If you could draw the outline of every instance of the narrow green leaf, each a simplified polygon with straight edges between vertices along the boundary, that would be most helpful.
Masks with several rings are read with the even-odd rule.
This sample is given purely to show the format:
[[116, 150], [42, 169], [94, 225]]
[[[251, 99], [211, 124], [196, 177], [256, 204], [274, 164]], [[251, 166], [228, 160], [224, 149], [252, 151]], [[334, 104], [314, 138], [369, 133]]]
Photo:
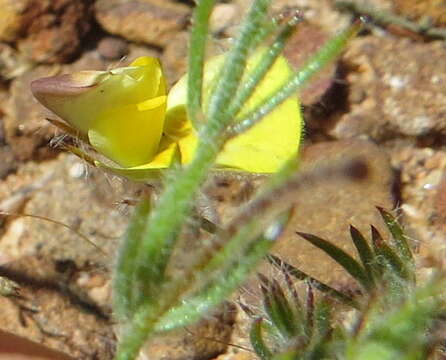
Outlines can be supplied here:
[[232, 119], [228, 117], [222, 109], [227, 109], [233, 98], [233, 94], [237, 91], [245, 69], [248, 56], [256, 39], [255, 35], [258, 31], [259, 27], [264, 21], [271, 0], [254, 0], [246, 18], [241, 27], [240, 33], [231, 50], [227, 55], [215, 88], [209, 99], [208, 112], [209, 119], [218, 119], [222, 126], [227, 126]]
[[397, 254], [384, 240], [376, 228], [372, 224], [371, 229], [372, 239], [374, 246], [375, 252], [377, 256], [382, 258], [385, 262], [384, 266], [389, 266], [392, 273], [402, 279], [407, 280], [413, 280], [413, 279], [407, 267], [404, 262]]
[[313, 335], [314, 332], [315, 302], [313, 290], [311, 283], [312, 282], [308, 282], [307, 284], [306, 305], [306, 312], [305, 331], [308, 338], [311, 339]]
[[349, 40], [357, 34], [361, 27], [361, 23], [357, 22], [354, 25], [341, 32], [324, 45], [321, 48], [316, 54], [311, 57], [305, 65], [286, 82], [280, 91], [255, 108], [250, 112], [234, 126], [232, 131], [236, 133], [241, 133], [253, 126], [265, 116], [289, 97], [295, 94], [297, 90], [301, 88], [316, 74], [342, 52]]
[[402, 228], [399, 224], [395, 217], [381, 207], [377, 207], [377, 208], [392, 236], [392, 241], [396, 248], [398, 248], [400, 254], [405, 260], [405, 262], [409, 264], [414, 268], [415, 266], [414, 258], [409, 244]]
[[332, 305], [328, 303], [325, 299], [321, 299], [321, 300], [317, 302], [314, 310], [315, 326], [317, 330], [317, 335], [321, 338], [325, 338], [329, 335], [332, 330]]
[[262, 360], [270, 360], [272, 357], [272, 352], [268, 348], [265, 343], [263, 339], [262, 332], [262, 318], [257, 318], [259, 319], [254, 320], [251, 326], [250, 333], [249, 331], [250, 342], [257, 356]]
[[327, 241], [316, 236], [311, 234], [296, 232], [300, 236], [314, 245], [323, 251], [339, 264], [355, 279], [362, 285], [365, 289], [370, 290], [373, 286], [363, 267], [352, 257], [343, 250]]
[[136, 208], [125, 234], [119, 251], [113, 279], [113, 292], [114, 310], [118, 318], [123, 321], [126, 321], [136, 309], [138, 304], [134, 303], [135, 294], [140, 284], [136, 284], [131, 281], [134, 274], [136, 265], [135, 261], [142, 235], [142, 231], [146, 222], [151, 208], [150, 204], [150, 200], [146, 199], [141, 201]]
[[[220, 277], [222, 272], [226, 272], [228, 268], [232, 267], [234, 254], [239, 254], [240, 256], [244, 253], [246, 248], [252, 245], [264, 225], [264, 223], [258, 221], [257, 217], [253, 216], [247, 219], [247, 223], [238, 224], [235, 235], [228, 240], [226, 239], [229, 234], [225, 231], [216, 235], [221, 245], [219, 250], [213, 254], [212, 258], [208, 260], [206, 265], [201, 268], [201, 273], [204, 274], [208, 281], [212, 281], [210, 277]], [[260, 236], [266, 237], [273, 241], [282, 234], [291, 216], [291, 211], [287, 210], [277, 216], [273, 223], [268, 226]]]
[[287, 289], [291, 296], [293, 301], [294, 308], [300, 310], [298, 311], [302, 311], [303, 308], [301, 302], [300, 303], [298, 292], [293, 282], [289, 273], [285, 271], [282, 271], [286, 285], [287, 285]]
[[376, 261], [374, 257], [373, 253], [367, 241], [357, 228], [350, 226], [350, 231], [351, 237], [356, 248], [366, 273], [374, 287], [375, 285], [375, 274], [374, 265], [373, 265]]
[[354, 299], [347, 295], [323, 283], [282, 260], [275, 255], [269, 254], [266, 259], [274, 266], [281, 271], [287, 272], [292, 276], [299, 280], [305, 280], [310, 281], [313, 287], [325, 294], [333, 298], [342, 303], [355, 308], [359, 309], [359, 305]]
[[422, 287], [418, 288], [414, 293], [409, 295], [405, 301], [397, 306], [392, 307], [383, 313], [380, 310], [379, 315], [372, 318], [368, 321], [366, 335], [351, 347], [354, 349], [347, 349], [348, 353], [347, 359], [380, 359], [382, 358], [370, 356], [377, 353], [373, 351], [363, 352], [364, 345], [369, 344], [373, 344], [386, 350], [390, 354], [394, 355], [388, 359], [425, 359], [421, 355], [424, 351], [424, 346], [429, 341], [428, 330], [438, 318], [444, 305], [444, 300], [441, 298], [444, 291], [444, 279], [440, 281], [434, 279]]
[[[256, 67], [248, 74], [246, 79], [241, 86], [232, 102], [228, 113], [230, 117], [235, 118], [237, 114], [256, 89], [257, 85], [262, 81], [268, 72], [284, 49], [286, 42], [292, 34], [297, 24], [302, 18], [295, 16], [283, 26], [274, 40], [272, 45], [265, 51]], [[234, 136], [238, 133], [232, 133], [231, 128], [227, 131], [229, 136]]]
[[234, 290], [238, 288], [258, 263], [267, 253], [270, 249], [273, 243], [269, 238], [261, 236], [238, 262], [236, 261], [227, 273], [215, 279], [212, 284], [208, 284], [205, 288], [201, 289], [196, 295], [182, 301], [182, 304], [172, 308], [165, 314], [160, 316], [155, 328], [158, 332], [171, 330], [188, 325], [198, 320], [207, 312], [226, 299]]
[[298, 335], [298, 324], [303, 319], [297, 319], [294, 312], [289, 303], [280, 285], [274, 280], [270, 280], [261, 274], [258, 274], [263, 295], [264, 308], [273, 325], [285, 340], [290, 339]]
[[187, 106], [188, 117], [196, 129], [199, 129], [200, 121], [205, 119], [200, 119], [200, 113], [202, 110], [202, 99], [203, 77], [204, 60], [208, 33], [210, 15], [215, 4], [216, 0], [200, 0], [198, 5], [194, 11], [193, 22], [194, 25], [191, 30], [189, 49], [188, 77]]

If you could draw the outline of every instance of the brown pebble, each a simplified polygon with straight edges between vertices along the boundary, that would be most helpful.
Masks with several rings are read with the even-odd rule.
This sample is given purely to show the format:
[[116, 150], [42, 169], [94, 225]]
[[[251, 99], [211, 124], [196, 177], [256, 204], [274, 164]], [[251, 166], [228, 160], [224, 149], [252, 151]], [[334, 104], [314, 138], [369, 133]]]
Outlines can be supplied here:
[[439, 216], [445, 221], [446, 221], [446, 173], [444, 173], [437, 188], [437, 191], [435, 201], [435, 207], [437, 211]]
[[110, 60], [118, 60], [124, 56], [128, 54], [128, 43], [124, 40], [119, 38], [113, 37], [105, 37], [99, 41], [97, 49], [100, 55], [104, 58]]

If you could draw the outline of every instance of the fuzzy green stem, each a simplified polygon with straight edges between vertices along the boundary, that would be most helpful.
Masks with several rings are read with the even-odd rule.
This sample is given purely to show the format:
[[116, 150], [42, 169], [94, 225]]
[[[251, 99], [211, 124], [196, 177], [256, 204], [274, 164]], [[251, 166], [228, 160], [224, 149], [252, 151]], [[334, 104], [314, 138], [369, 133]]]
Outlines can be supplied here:
[[230, 295], [246, 278], [249, 273], [268, 252], [273, 244], [276, 237], [271, 238], [267, 235], [259, 238], [254, 242], [249, 250], [237, 261], [233, 263], [232, 267], [213, 283], [200, 290], [197, 295], [192, 297], [176, 308], [172, 308], [170, 312], [166, 313], [157, 325], [157, 329], [164, 331], [174, 329], [182, 326], [186, 326], [193, 322], [197, 321], [202, 315], [220, 303]]
[[260, 82], [262, 81], [277, 59], [284, 49], [286, 42], [293, 33], [297, 24], [302, 18], [298, 16], [295, 16], [282, 27], [276, 36], [272, 44], [262, 56], [259, 63], [256, 66], [248, 75], [238, 92], [235, 99], [234, 99], [228, 112], [230, 118], [234, 118], [246, 102], [251, 96]]
[[[237, 87], [244, 69], [254, 33], [266, 13], [269, 0], [255, 0], [232, 54], [230, 65], [227, 69], [235, 68], [235, 70], [222, 73], [213, 101], [210, 107], [208, 120], [201, 130], [195, 156], [192, 161], [179, 176], [167, 183], [165, 192], [160, 197], [157, 208], [151, 215], [146, 224], [137, 256], [135, 260], [135, 274], [129, 274], [130, 281], [134, 281], [138, 284], [145, 284], [144, 294], [147, 300], [141, 297], [134, 303], [139, 305], [136, 314], [130, 322], [131, 331], [125, 333], [118, 351], [117, 359], [126, 360], [136, 356], [145, 339], [153, 330], [153, 326], [150, 322], [150, 317], [162, 315], [161, 309], [154, 306], [155, 298], [159, 285], [154, 281], [147, 282], [147, 279], [152, 279], [162, 278], [165, 265], [169, 258], [173, 247], [177, 239], [175, 235], [183, 223], [192, 206], [192, 201], [200, 185], [204, 180], [215, 161], [219, 150], [223, 144], [222, 133], [230, 120], [222, 116], [222, 111], [217, 111], [218, 106], [226, 106], [230, 96]], [[203, 1], [198, 3], [197, 11], [204, 11], [199, 7], [210, 6], [209, 1]], [[196, 87], [191, 91], [200, 91]]]
[[278, 106], [289, 97], [291, 96], [326, 65], [336, 57], [344, 50], [345, 46], [350, 39], [357, 34], [361, 27], [361, 23], [357, 22], [347, 29], [341, 32], [325, 45], [313, 56], [310, 59], [304, 67], [289, 79], [279, 91], [275, 95], [268, 99], [250, 112], [238, 123], [231, 128], [231, 133], [237, 134], [246, 131], [257, 123], [265, 116]]
[[199, 119], [202, 106], [203, 71], [209, 22], [209, 18], [212, 10], [215, 4], [215, 0], [201, 0], [199, 6], [197, 6], [193, 19], [194, 26], [192, 27], [189, 48], [189, 59], [188, 70], [189, 74], [188, 78], [187, 105], [188, 118], [189, 118], [196, 129], [199, 129]]
[[219, 122], [224, 122], [227, 126], [232, 119], [228, 117], [224, 109], [227, 109], [232, 99], [233, 95], [237, 90], [245, 69], [249, 51], [251, 50], [257, 38], [256, 34], [265, 17], [269, 5], [272, 0], [256, 0], [252, 5], [246, 20], [232, 49], [226, 57], [222, 70], [220, 72], [221, 76], [209, 100], [208, 114], [209, 118]]
[[[264, 18], [270, 0], [255, 0], [234, 49], [228, 57], [230, 62], [224, 66], [227, 71], [222, 73], [214, 95], [210, 101], [207, 123], [202, 127], [199, 135], [200, 139], [194, 159], [184, 172], [166, 186], [166, 190], [159, 200], [157, 209], [153, 213], [147, 224], [140, 250], [140, 256], [137, 260], [138, 266], [136, 278], [141, 280], [149, 278], [153, 279], [163, 277], [159, 270], [164, 269], [163, 262], [167, 261], [176, 238], [172, 236], [180, 227], [190, 210], [192, 201], [200, 185], [215, 161], [219, 150], [223, 145], [223, 132], [230, 120], [223, 111], [212, 110], [213, 106], [220, 106], [226, 108], [231, 95], [237, 87], [245, 66], [249, 48], [252, 43], [253, 36], [258, 25]], [[161, 257], [159, 249], [163, 249], [164, 253]]]
[[384, 26], [391, 25], [395, 25], [408, 30], [414, 33], [426, 36], [433, 38], [446, 39], [446, 29], [441, 27], [434, 27], [422, 22], [415, 22], [401, 16], [395, 15], [394, 13], [378, 9], [375, 7], [368, 5], [367, 2], [361, 3], [350, 1], [335, 1], [335, 6], [341, 10], [348, 11], [358, 14], [368, 16], [372, 18], [374, 22]]
[[128, 275], [134, 273], [136, 264], [134, 260], [138, 253], [139, 244], [145, 222], [150, 210], [150, 201], [145, 199], [138, 206], [133, 215], [133, 219], [128, 228], [124, 237], [119, 254], [113, 280], [114, 298], [113, 297], [114, 310], [118, 318], [122, 321], [128, 319], [131, 315], [131, 310], [136, 306], [133, 303], [133, 295], [135, 283], [129, 280]]

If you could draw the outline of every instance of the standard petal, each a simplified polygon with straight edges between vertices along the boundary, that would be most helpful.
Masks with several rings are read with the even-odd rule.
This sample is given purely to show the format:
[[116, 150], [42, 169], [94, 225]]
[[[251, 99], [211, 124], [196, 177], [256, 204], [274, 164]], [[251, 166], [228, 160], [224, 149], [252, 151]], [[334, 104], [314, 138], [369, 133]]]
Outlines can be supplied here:
[[[283, 163], [298, 152], [302, 128], [302, 118], [299, 104], [296, 96], [287, 100], [264, 118], [252, 128], [246, 132], [233, 138], [226, 143], [216, 162], [219, 167], [258, 173], [271, 173], [277, 171]], [[188, 162], [191, 158], [191, 151], [196, 144], [189, 138], [197, 136], [186, 116], [186, 98], [187, 76], [185, 76], [169, 91], [167, 109], [165, 131], [168, 134], [180, 135], [188, 139], [180, 140], [180, 147], [182, 154], [182, 162]], [[284, 58], [280, 56], [263, 81], [259, 85], [238, 116], [242, 116], [268, 98], [281, 87], [293, 72]], [[224, 61], [224, 56], [217, 56], [206, 63], [203, 90], [205, 104], [214, 85], [215, 79]], [[246, 77], [259, 61], [263, 50], [257, 52], [249, 59]], [[184, 130], [178, 133], [178, 128]]]
[[[288, 99], [266, 116], [248, 131], [232, 139], [225, 144], [224, 149], [217, 159], [217, 164], [223, 167], [233, 168], [258, 173], [269, 173], [278, 171], [285, 161], [298, 154], [303, 122], [297, 96]], [[283, 57], [279, 57], [265, 78], [259, 85], [242, 110], [239, 118], [266, 100], [282, 87], [293, 72]], [[259, 53], [249, 60], [248, 71], [250, 71], [260, 59], [262, 53]]]

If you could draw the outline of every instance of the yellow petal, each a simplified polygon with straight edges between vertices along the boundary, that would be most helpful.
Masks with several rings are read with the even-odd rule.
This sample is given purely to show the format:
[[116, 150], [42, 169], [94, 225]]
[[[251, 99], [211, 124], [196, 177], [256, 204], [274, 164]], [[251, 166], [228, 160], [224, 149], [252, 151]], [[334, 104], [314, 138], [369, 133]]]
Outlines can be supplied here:
[[103, 111], [90, 126], [88, 133], [88, 137], [91, 144], [96, 150], [124, 167], [131, 167], [136, 166], [150, 162], [157, 153], [164, 125], [165, 105], [166, 97], [162, 96], [139, 104], [110, 108]]
[[165, 95], [165, 92], [160, 94], [160, 88], [165, 91], [164, 79], [160, 65], [157, 59], [148, 57], [141, 57], [133, 63], [142, 65], [123, 67], [107, 71], [83, 71], [69, 75], [63, 75], [39, 79], [33, 82], [31, 86], [34, 95], [40, 102], [74, 127], [86, 134], [94, 118], [109, 108], [136, 104], [154, 97]]
[[95, 161], [95, 165], [108, 171], [125, 177], [135, 181], [146, 182], [151, 182], [159, 180], [162, 178], [162, 170], [170, 167], [177, 155], [177, 144], [172, 142], [170, 143], [166, 143], [152, 161], [146, 164], [128, 168], [116, 166], [111, 166], [99, 161]]
[[[302, 130], [302, 119], [299, 104], [297, 98], [290, 98], [274, 110], [248, 131], [235, 137], [227, 142], [217, 159], [217, 163], [219, 167], [258, 173], [269, 173], [277, 171], [284, 162], [297, 154]], [[181, 136], [185, 138], [180, 141], [180, 150], [182, 154], [182, 161], [187, 163], [195, 149], [197, 142], [190, 139], [197, 136], [186, 116], [186, 90], [187, 78], [184, 77], [169, 91], [166, 118], [165, 132], [172, 136]], [[239, 118], [269, 97], [280, 88], [293, 72], [283, 57], [279, 57], [265, 78], [259, 85], [240, 113]], [[204, 78], [204, 102], [205, 104], [214, 85], [214, 80], [224, 62], [224, 56], [217, 56], [206, 63]], [[249, 73], [259, 61], [264, 50], [257, 52], [249, 59], [247, 69]], [[179, 128], [183, 131], [175, 130]]]
[[32, 91], [39, 101], [88, 138], [91, 144], [96, 150], [122, 166], [129, 167], [144, 164], [151, 161], [157, 153], [163, 129], [164, 123], [166, 100], [166, 89], [165, 80], [158, 60], [150, 57], [140, 57], [127, 67], [116, 68], [108, 71], [82, 71], [76, 74], [40, 79], [32, 83]]

